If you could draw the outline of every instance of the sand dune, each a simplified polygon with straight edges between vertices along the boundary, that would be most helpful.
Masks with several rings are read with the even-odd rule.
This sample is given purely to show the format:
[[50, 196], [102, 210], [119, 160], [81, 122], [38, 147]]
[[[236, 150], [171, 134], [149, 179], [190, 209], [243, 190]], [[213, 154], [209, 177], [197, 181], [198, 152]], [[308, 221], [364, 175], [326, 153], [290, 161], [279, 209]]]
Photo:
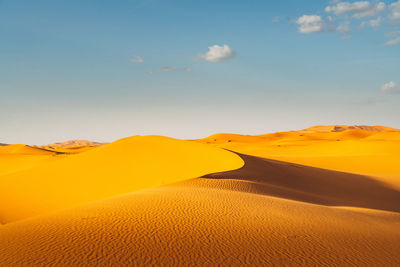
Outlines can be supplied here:
[[[34, 162], [28, 167], [0, 175], [0, 250], [0, 266], [104, 266], [147, 265], [236, 266], [250, 265], [265, 266], [400, 266], [400, 165], [400, 132], [388, 128], [346, 127], [319, 127], [312, 129], [255, 136], [243, 135], [217, 134], [201, 140], [184, 141], [158, 136], [130, 137], [80, 153], [58, 154], [52, 151], [20, 145], [0, 147], [0, 159], [16, 156], [15, 167], [24, 162], [22, 156], [42, 157], [47, 160]], [[238, 154], [221, 148], [237, 151], [252, 155]], [[5, 162], [0, 170], [9, 168]], [[310, 166], [325, 167], [333, 170], [317, 168]]]
[[301, 132], [337, 132], [356, 129], [370, 131], [375, 131], [379, 132], [386, 131], [384, 132], [393, 131], [400, 131], [399, 129], [397, 129], [385, 126], [376, 126], [356, 125], [351, 125], [353, 126], [345, 125], [319, 125], [317, 126], [313, 126], [300, 131]]
[[[400, 188], [400, 153], [400, 131], [392, 128], [381, 126], [374, 126], [369, 127], [365, 126], [359, 127], [351, 126], [355, 129], [332, 131], [336, 126], [324, 126], [323, 130], [315, 130], [283, 132], [277, 133], [253, 136], [245, 135], [236, 135], [224, 134], [214, 135], [197, 141], [245, 154], [268, 158], [317, 167], [379, 177], [383, 181], [390, 183]], [[361, 128], [371, 129], [371, 127], [377, 130], [366, 130]], [[313, 127], [307, 129], [313, 129]]]
[[324, 205], [335, 206], [348, 206], [382, 210], [400, 212], [400, 191], [392, 188], [391, 186], [369, 177], [360, 175], [327, 170], [257, 157], [247, 155], [239, 154], [245, 162], [245, 165], [240, 169], [206, 175], [204, 178], [221, 179], [230, 179], [244, 181], [248, 183], [248, 187], [254, 188], [254, 192], [284, 198]]
[[59, 142], [46, 145], [39, 146], [37, 147], [57, 152], [72, 154], [75, 154], [87, 151], [97, 147], [99, 147], [107, 144], [108, 143], [103, 143], [90, 141], [86, 140], [68, 140], [70, 141]]
[[59, 158], [57, 153], [43, 149], [33, 147], [25, 145], [19, 144], [13, 144], [15, 145], [0, 146], [0, 176], [32, 168], [41, 164], [52, 161]]
[[164, 137], [152, 136], [143, 137], [139, 136], [119, 140], [113, 143], [76, 155], [72, 155], [60, 160], [41, 165], [22, 171], [0, 176], [0, 203], [8, 203], [0, 206], [0, 222], [5, 223], [52, 211], [70, 207], [84, 203], [135, 191], [146, 188], [170, 183], [201, 176], [207, 173], [238, 168], [243, 165], [243, 161], [236, 155], [230, 152], [201, 144]]
[[[358, 184], [361, 192], [371, 181], [349, 174], [321, 170], [273, 161], [242, 156], [247, 165], [240, 170], [219, 178], [217, 174], [211, 175], [214, 179], [206, 178], [194, 179], [171, 185], [149, 189], [81, 206], [73, 209], [8, 224], [0, 228], [0, 264], [5, 266], [68, 265], [100, 266], [109, 265], [212, 265], [241, 266], [246, 265], [273, 266], [314, 266], [399, 266], [400, 232], [400, 213], [357, 208], [332, 207], [272, 197], [269, 190], [265, 190], [264, 184], [272, 184], [279, 187], [285, 197], [294, 193], [287, 189], [298, 188], [309, 195], [328, 195], [323, 201], [334, 201], [338, 204], [360, 203], [385, 209], [398, 210], [400, 202], [388, 203], [393, 200], [380, 194], [357, 192]], [[372, 184], [383, 194], [388, 189], [379, 184]], [[261, 177], [259, 170], [271, 170]], [[307, 182], [317, 184], [314, 190], [311, 184], [302, 185]], [[357, 184], [345, 185], [353, 180]], [[337, 203], [341, 198], [345, 198], [343, 203]], [[368, 194], [373, 198], [367, 201]], [[389, 190], [394, 196], [399, 195]], [[294, 175], [291, 179], [287, 174]], [[285, 173], [285, 167], [290, 169]]]
[[63, 148], [67, 147], [71, 147], [88, 146], [100, 146], [105, 145], [105, 143], [95, 142], [87, 140], [68, 140], [70, 141], [59, 142], [46, 145], [42, 146], [43, 147], [47, 147], [56, 148], [63, 147]]

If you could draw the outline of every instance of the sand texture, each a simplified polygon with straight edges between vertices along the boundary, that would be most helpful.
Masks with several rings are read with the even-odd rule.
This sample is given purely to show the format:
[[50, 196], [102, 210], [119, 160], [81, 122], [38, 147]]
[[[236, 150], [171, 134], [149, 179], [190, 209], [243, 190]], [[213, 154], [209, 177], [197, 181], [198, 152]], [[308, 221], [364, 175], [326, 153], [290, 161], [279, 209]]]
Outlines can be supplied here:
[[400, 132], [389, 127], [333, 125], [312, 127], [304, 130], [255, 136], [231, 134], [217, 134], [201, 140], [184, 141], [160, 136], [134, 136], [101, 146], [97, 145], [74, 153], [66, 153], [60, 150], [74, 148], [65, 146], [49, 149], [20, 145], [0, 146], [0, 266], [400, 266]]
[[[252, 136], [248, 135], [222, 134], [217, 134], [197, 141], [245, 154], [257, 156], [322, 168], [355, 173], [378, 177], [383, 181], [390, 183], [400, 189], [400, 131], [392, 128], [380, 126], [345, 126], [323, 126], [311, 127], [305, 130], [269, 134]], [[366, 130], [359, 128], [366, 128]]]
[[[202, 178], [150, 189], [81, 206], [73, 209], [8, 224], [0, 228], [0, 265], [8, 266], [69, 265], [95, 266], [116, 265], [184, 265], [188, 266], [211, 265], [241, 266], [246, 265], [271, 266], [275, 265], [306, 266], [399, 266], [400, 232], [400, 213], [360, 208], [332, 207], [273, 197], [262, 186], [262, 177], [247, 179], [243, 176], [218, 178], [216, 173], [212, 178]], [[264, 161], [265, 167], [281, 169], [283, 163], [272, 161]], [[378, 205], [399, 209], [399, 202], [391, 204], [389, 198]], [[359, 196], [352, 196], [351, 192], [338, 192], [341, 196], [346, 196], [348, 200], [364, 199]], [[340, 173], [337, 177], [339, 183], [355, 177]], [[307, 172], [299, 168], [299, 174], [292, 180], [293, 184]], [[250, 165], [246, 172], [251, 172], [254, 167], [264, 168]], [[284, 188], [287, 184], [283, 182], [275, 185]], [[249, 159], [255, 164], [255, 159], [244, 157], [245, 161]], [[323, 170], [317, 170], [318, 175], [324, 174]], [[332, 172], [327, 171], [327, 177], [333, 176]], [[311, 179], [317, 180], [313, 173]]]

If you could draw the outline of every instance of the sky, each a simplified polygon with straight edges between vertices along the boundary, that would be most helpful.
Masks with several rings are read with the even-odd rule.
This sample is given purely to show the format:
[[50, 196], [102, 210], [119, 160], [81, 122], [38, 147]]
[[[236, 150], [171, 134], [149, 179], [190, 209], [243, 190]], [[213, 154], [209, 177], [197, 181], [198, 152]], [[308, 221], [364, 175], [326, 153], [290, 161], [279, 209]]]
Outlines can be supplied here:
[[382, 125], [400, 128], [400, 1], [274, 1], [256, 0], [252, 1], [124, 0], [113, 1], [97, 0], [70, 0], [66, 1], [36, 0], [1, 0], [0, 8], [0, 143], [21, 143], [38, 145], [73, 139], [87, 139], [95, 141], [108, 142], [129, 136], [153, 134], [187, 139], [204, 137], [216, 133], [264, 134], [270, 132], [301, 129], [318, 124]]

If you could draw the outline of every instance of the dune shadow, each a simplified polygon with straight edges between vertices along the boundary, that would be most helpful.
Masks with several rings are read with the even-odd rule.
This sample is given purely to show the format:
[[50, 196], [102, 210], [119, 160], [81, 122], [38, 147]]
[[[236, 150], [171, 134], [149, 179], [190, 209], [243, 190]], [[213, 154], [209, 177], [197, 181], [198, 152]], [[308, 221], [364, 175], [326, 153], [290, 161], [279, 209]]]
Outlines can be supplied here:
[[397, 190], [384, 183], [367, 176], [324, 169], [285, 162], [258, 157], [232, 152], [237, 154], [246, 162], [242, 168], [235, 170], [210, 174], [206, 175], [200, 178], [217, 179], [232, 179], [246, 181], [252, 188], [251, 192], [316, 204], [332, 206], [349, 206], [389, 211], [396, 212], [400, 212], [400, 191]]

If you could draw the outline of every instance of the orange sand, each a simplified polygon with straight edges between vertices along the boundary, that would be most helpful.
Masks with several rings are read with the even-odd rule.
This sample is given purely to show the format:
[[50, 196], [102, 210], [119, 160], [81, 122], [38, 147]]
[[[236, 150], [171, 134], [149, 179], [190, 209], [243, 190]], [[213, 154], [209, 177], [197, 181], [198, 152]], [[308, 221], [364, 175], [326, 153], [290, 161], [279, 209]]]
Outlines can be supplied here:
[[[399, 266], [400, 232], [400, 213], [358, 208], [331, 207], [273, 197], [263, 191], [262, 184], [268, 182], [260, 180], [256, 183], [227, 177], [226, 179], [196, 179], [104, 200], [54, 214], [37, 217], [6, 225], [0, 228], [0, 265], [9, 266], [65, 265], [100, 266], [155, 265], [159, 266], [186, 265], [200, 266], [209, 265], [241, 266], [245, 265], [272, 266], [350, 266]], [[286, 163], [266, 162], [267, 168], [284, 168]], [[337, 183], [348, 182], [346, 174], [340, 172]], [[338, 192], [349, 199], [358, 200], [350, 194]], [[317, 182], [318, 178], [314, 173], [309, 180]], [[312, 172], [312, 168], [305, 167], [306, 171], [303, 175]], [[357, 188], [357, 184], [343, 186]], [[292, 186], [296, 185], [296, 179], [292, 179]], [[322, 169], [318, 175], [325, 175]], [[296, 175], [296, 168], [291, 172]]]
[[0, 176], [7, 174], [20, 171], [31, 168], [44, 163], [60, 158], [56, 153], [42, 149], [20, 144], [14, 144], [16, 145], [0, 146]]
[[[77, 154], [54, 156], [55, 152], [31, 150], [36, 148], [19, 147], [18, 157], [28, 149], [30, 154], [43, 153], [43, 161], [28, 162], [21, 158], [14, 169], [3, 163], [0, 175], [0, 230], [0, 266], [150, 266], [190, 265], [195, 266], [241, 266], [246, 265], [269, 266], [400, 266], [400, 166], [400, 131], [386, 127], [317, 126], [300, 131], [254, 136], [221, 134], [195, 141], [184, 141], [155, 136], [127, 138]], [[244, 153], [311, 165], [308, 166], [239, 154], [219, 148], [226, 148]], [[0, 146], [0, 158], [10, 162], [13, 148], [9, 146], [2, 155]], [[326, 167], [332, 171], [309, 166]]]
[[392, 128], [384, 127], [373, 128], [369, 127], [368, 130], [354, 129], [339, 131], [330, 131], [336, 126], [320, 126], [318, 127], [312, 127], [302, 131], [292, 132], [285, 132], [255, 136], [250, 136], [227, 134], [218, 134], [197, 141], [215, 145], [215, 146], [246, 154], [258, 156], [317, 167], [335, 170], [362, 174], [375, 176], [400, 188], [400, 131]]
[[0, 206], [0, 222], [5, 223], [52, 211], [70, 207], [84, 203], [135, 191], [146, 188], [179, 181], [200, 176], [212, 172], [238, 168], [242, 166], [243, 162], [238, 156], [226, 151], [201, 144], [164, 137], [153, 136], [143, 137], [138, 137], [125, 138], [104, 146], [46, 164], [42, 164], [36, 167], [0, 177], [0, 203], [8, 203]]

